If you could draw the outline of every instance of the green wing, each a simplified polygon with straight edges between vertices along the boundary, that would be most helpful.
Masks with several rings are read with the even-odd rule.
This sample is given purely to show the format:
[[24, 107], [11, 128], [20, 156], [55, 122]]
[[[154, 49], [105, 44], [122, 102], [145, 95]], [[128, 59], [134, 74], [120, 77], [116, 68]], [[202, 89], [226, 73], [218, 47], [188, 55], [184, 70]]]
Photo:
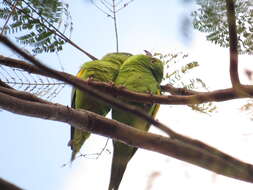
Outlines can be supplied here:
[[[86, 80], [92, 77], [92, 80], [104, 82], [113, 82], [118, 74], [119, 68], [121, 65], [131, 54], [125, 53], [112, 53], [106, 55], [100, 60], [93, 61], [85, 63], [81, 68], [77, 74], [77, 77]], [[111, 108], [108, 104], [104, 103], [80, 90], [74, 88], [72, 89], [71, 106], [73, 108], [79, 109], [83, 109], [105, 116], [109, 112]], [[71, 138], [69, 144], [71, 146], [72, 152], [71, 161], [73, 161], [76, 155], [80, 150], [83, 144], [90, 135], [90, 133], [86, 132], [76, 129], [71, 125]]]
[[[125, 61], [123, 65], [121, 66], [120, 71], [114, 83], [117, 85], [123, 86], [129, 90], [137, 92], [144, 93], [160, 94], [160, 83], [162, 79], [163, 75], [163, 66], [162, 62], [149, 56], [143, 55], [137, 55], [131, 57]], [[116, 190], [118, 189], [124, 173], [126, 168], [129, 161], [136, 152], [137, 148], [129, 146], [119, 142], [115, 141], [113, 143], [114, 148], [113, 155], [111, 170], [111, 177], [109, 186], [109, 190]], [[124, 123], [141, 130], [148, 131], [151, 125], [146, 121], [138, 117], [133, 114], [125, 112], [121, 110], [113, 108], [112, 111], [112, 118], [116, 120]], [[155, 116], [160, 106], [156, 104], [145, 104], [130, 102], [125, 98], [121, 100], [129, 104], [134, 105], [142, 109], [146, 112], [152, 117], [156, 117]]]

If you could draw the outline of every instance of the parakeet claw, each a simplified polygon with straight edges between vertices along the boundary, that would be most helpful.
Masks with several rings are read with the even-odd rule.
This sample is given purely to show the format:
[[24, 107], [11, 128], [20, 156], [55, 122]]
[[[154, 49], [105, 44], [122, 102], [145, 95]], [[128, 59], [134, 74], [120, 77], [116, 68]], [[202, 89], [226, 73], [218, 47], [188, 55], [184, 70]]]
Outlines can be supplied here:
[[89, 82], [94, 80], [94, 77], [93, 76], [89, 76], [87, 80]]
[[111, 82], [108, 83], [108, 85], [110, 85], [112, 87], [116, 86], [115, 85], [115, 83], [111, 81]]
[[119, 85], [118, 88], [124, 90], [122, 89], [126, 89], [127, 88], [123, 85]]

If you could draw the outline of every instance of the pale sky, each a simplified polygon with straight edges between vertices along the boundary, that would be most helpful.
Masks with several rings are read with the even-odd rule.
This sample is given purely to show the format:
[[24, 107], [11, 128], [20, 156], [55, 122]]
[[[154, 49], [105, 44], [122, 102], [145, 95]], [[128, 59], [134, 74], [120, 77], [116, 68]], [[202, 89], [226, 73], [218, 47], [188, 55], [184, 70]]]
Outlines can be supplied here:
[[[66, 190], [81, 190], [85, 189], [98, 190], [107, 189], [109, 181], [111, 160], [112, 155], [106, 150], [97, 160], [80, 157], [71, 166], [61, 167], [69, 161], [71, 152], [67, 144], [69, 137], [69, 127], [62, 123], [15, 115], [1, 110], [0, 115], [2, 123], [2, 133], [0, 133], [0, 152], [1, 156], [0, 169], [0, 176], [28, 190], [53, 190], [57, 189]], [[221, 48], [205, 41], [205, 35], [195, 31], [187, 44], [183, 43], [179, 25], [181, 16], [188, 12], [176, 0], [172, 1], [160, 0], [160, 2], [148, 0], [136, 0], [120, 12], [118, 17], [119, 27], [120, 50], [135, 54], [142, 53], [144, 49], [154, 52], [166, 53], [183, 51], [189, 54], [189, 60], [200, 62], [200, 67], [192, 72], [192, 77], [196, 75], [205, 81], [211, 90], [230, 87], [228, 50]], [[178, 132], [201, 140], [247, 162], [253, 163], [253, 153], [249, 152], [253, 144], [252, 137], [253, 133], [252, 122], [249, 115], [240, 111], [240, 107], [244, 104], [246, 100], [235, 100], [216, 104], [218, 108], [216, 113], [209, 115], [194, 112], [185, 106], [162, 106], [157, 116], [159, 120]], [[172, 188], [183, 189], [211, 189], [232, 188], [252, 189], [252, 184], [220, 176], [199, 167], [153, 152], [143, 150], [139, 150], [130, 162], [121, 183], [120, 190], [134, 189], [147, 190], [150, 176], [154, 176], [151, 190], [160, 190]], [[93, 6], [78, 0], [70, 3], [70, 10], [74, 23], [74, 30], [72, 34], [72, 40], [86, 50], [98, 57], [115, 50], [113, 30], [111, 19], [107, 18]], [[65, 71], [74, 74], [78, 71], [80, 65], [89, 59], [71, 46], [66, 45], [64, 51], [59, 56], [46, 54], [38, 56], [43, 62], [53, 65], [60, 59]], [[83, 154], [100, 152], [107, 139], [98, 136], [92, 136], [81, 150]], [[69, 106], [71, 89], [66, 86], [54, 101]], [[249, 66], [251, 56], [240, 56], [240, 71]], [[152, 126], [151, 132], [163, 134]], [[248, 82], [241, 73], [241, 81]], [[112, 151], [111, 142], [107, 148]], [[1, 54], [6, 54], [6, 51], [0, 51]]]

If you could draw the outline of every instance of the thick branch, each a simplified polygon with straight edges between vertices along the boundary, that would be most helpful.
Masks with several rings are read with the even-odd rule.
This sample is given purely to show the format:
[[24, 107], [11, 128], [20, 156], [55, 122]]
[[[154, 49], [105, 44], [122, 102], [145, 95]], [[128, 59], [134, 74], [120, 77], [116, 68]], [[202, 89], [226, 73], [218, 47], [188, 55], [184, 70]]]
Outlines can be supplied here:
[[[47, 104], [27, 101], [7, 95], [3, 93], [0, 93], [0, 107], [11, 112], [24, 115], [58, 121], [64, 122], [76, 127], [76, 128], [87, 131], [118, 140], [129, 145], [150, 150], [164, 154], [199, 166], [223, 175], [234, 178], [250, 182], [253, 182], [253, 166], [233, 158], [233, 162], [227, 160], [205, 151], [204, 150], [179, 141], [174, 139], [169, 138], [138, 130], [116, 121], [107, 119], [99, 115], [86, 111], [77, 110], [57, 104]], [[220, 156], [224, 154], [219, 151]]]
[[[122, 96], [126, 97], [132, 101], [135, 101], [145, 103], [171, 104], [177, 105], [198, 104], [215, 101], [217, 102], [230, 100], [240, 98], [248, 98], [253, 96], [253, 86], [249, 85], [242, 85], [241, 87], [244, 93], [239, 93], [234, 89], [232, 88], [217, 90], [209, 92], [199, 92], [191, 90], [187, 90], [183, 88], [175, 88], [169, 85], [162, 86], [162, 90], [170, 92], [172, 94], [178, 94], [180, 95], [159, 96], [157, 95], [143, 94], [130, 91], [121, 87], [117, 87], [113, 85], [106, 83], [94, 81], [85, 81], [67, 73], [63, 72], [57, 72], [67, 78], [69, 78], [76, 83], [80, 83], [80, 85], [92, 86], [97, 88], [102, 89], [109, 94], [116, 96]], [[45, 72], [37, 67], [20, 60], [10, 58], [2, 56], [0, 56], [0, 64], [5, 65], [9, 67], [13, 67], [22, 69], [28, 72], [50, 77], [57, 79], [57, 78], [54, 74]]]
[[[200, 141], [189, 138], [177, 133], [176, 132], [169, 129], [170, 131], [171, 136], [172, 136], [177, 139], [177, 140], [192, 146], [198, 148], [203, 149], [201, 150], [212, 154], [227, 161], [232, 162], [237, 165], [239, 163], [236, 163], [233, 157], [230, 157], [230, 156], [223, 153], [220, 153], [220, 151], [201, 142]], [[20, 99], [29, 101], [34, 102], [42, 103], [47, 104], [53, 104], [37, 97], [29, 93], [25, 92], [18, 91], [14, 89], [7, 89], [0, 87], [0, 92], [2, 92], [6, 94]]]
[[0, 189], [3, 190], [22, 190], [22, 189], [11, 183], [1, 178], [0, 179]]
[[[162, 86], [162, 90], [170, 92], [172, 94], [180, 94], [178, 95], [173, 95], [165, 96], [145, 94], [138, 93], [130, 91], [121, 87], [117, 87], [113, 85], [106, 83], [94, 81], [88, 80], [90, 81], [85, 81], [67, 73], [63, 72], [57, 72], [61, 75], [72, 80], [76, 83], [80, 83], [80, 85], [93, 86], [91, 87], [102, 88], [106, 92], [114, 96], [122, 96], [126, 97], [132, 101], [146, 103], [172, 104], [177, 105], [198, 104], [203, 103], [215, 101], [217, 102], [230, 100], [240, 98], [248, 98], [253, 96], [253, 86], [249, 85], [242, 85], [241, 87], [244, 93], [236, 93], [236, 90], [232, 88], [226, 89], [217, 90], [209, 92], [199, 92], [185, 89], [181, 88], [175, 88], [169, 85]], [[57, 78], [54, 74], [45, 72], [37, 67], [22, 61], [10, 58], [4, 56], [0, 56], [0, 64], [5, 65], [9, 67], [13, 67], [22, 69], [28, 72], [50, 77], [57, 79]]]
[[240, 84], [238, 72], [238, 43], [236, 25], [235, 6], [234, 0], [226, 0], [227, 14], [228, 26], [229, 34], [229, 38], [230, 56], [230, 76], [233, 87], [237, 89], [240, 87]]

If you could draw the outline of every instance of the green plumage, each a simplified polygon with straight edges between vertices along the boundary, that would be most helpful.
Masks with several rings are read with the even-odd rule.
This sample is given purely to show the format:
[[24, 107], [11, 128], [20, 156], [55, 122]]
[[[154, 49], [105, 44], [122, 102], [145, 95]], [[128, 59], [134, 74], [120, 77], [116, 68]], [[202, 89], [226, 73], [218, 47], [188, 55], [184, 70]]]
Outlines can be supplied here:
[[[118, 86], [123, 86], [129, 90], [142, 93], [160, 94], [160, 84], [162, 80], [163, 76], [163, 63], [159, 60], [147, 55], [135, 55], [127, 59], [121, 67], [118, 75], [114, 83]], [[118, 190], [120, 183], [126, 168], [127, 164], [134, 154], [136, 152], [137, 148], [126, 145], [120, 142], [114, 141], [113, 144], [114, 148], [113, 155], [111, 170], [111, 177], [109, 186], [109, 190]], [[138, 129], [146, 131], [149, 129], [150, 125], [149, 123], [132, 114], [124, 111], [114, 108], [112, 110], [112, 118], [118, 121], [122, 122], [131, 126]], [[159, 108], [159, 104], [150, 104], [136, 103], [128, 101], [127, 98], [122, 98], [120, 99], [129, 104], [134, 105], [142, 109], [151, 116], [154, 118]]]
[[[121, 65], [127, 58], [132, 55], [128, 53], [110, 53], [105, 56], [100, 60], [92, 61], [85, 63], [78, 72], [77, 77], [85, 80], [90, 79], [97, 81], [106, 82], [113, 82], [117, 76]], [[78, 109], [84, 109], [105, 116], [109, 112], [111, 108], [108, 104], [104, 103], [80, 90], [73, 88], [72, 90], [71, 107]], [[76, 153], [80, 151], [81, 147], [85, 141], [90, 135], [90, 133], [81, 131], [71, 126], [71, 139], [69, 143], [72, 150], [72, 155], [71, 160], [72, 162], [75, 158]]]

